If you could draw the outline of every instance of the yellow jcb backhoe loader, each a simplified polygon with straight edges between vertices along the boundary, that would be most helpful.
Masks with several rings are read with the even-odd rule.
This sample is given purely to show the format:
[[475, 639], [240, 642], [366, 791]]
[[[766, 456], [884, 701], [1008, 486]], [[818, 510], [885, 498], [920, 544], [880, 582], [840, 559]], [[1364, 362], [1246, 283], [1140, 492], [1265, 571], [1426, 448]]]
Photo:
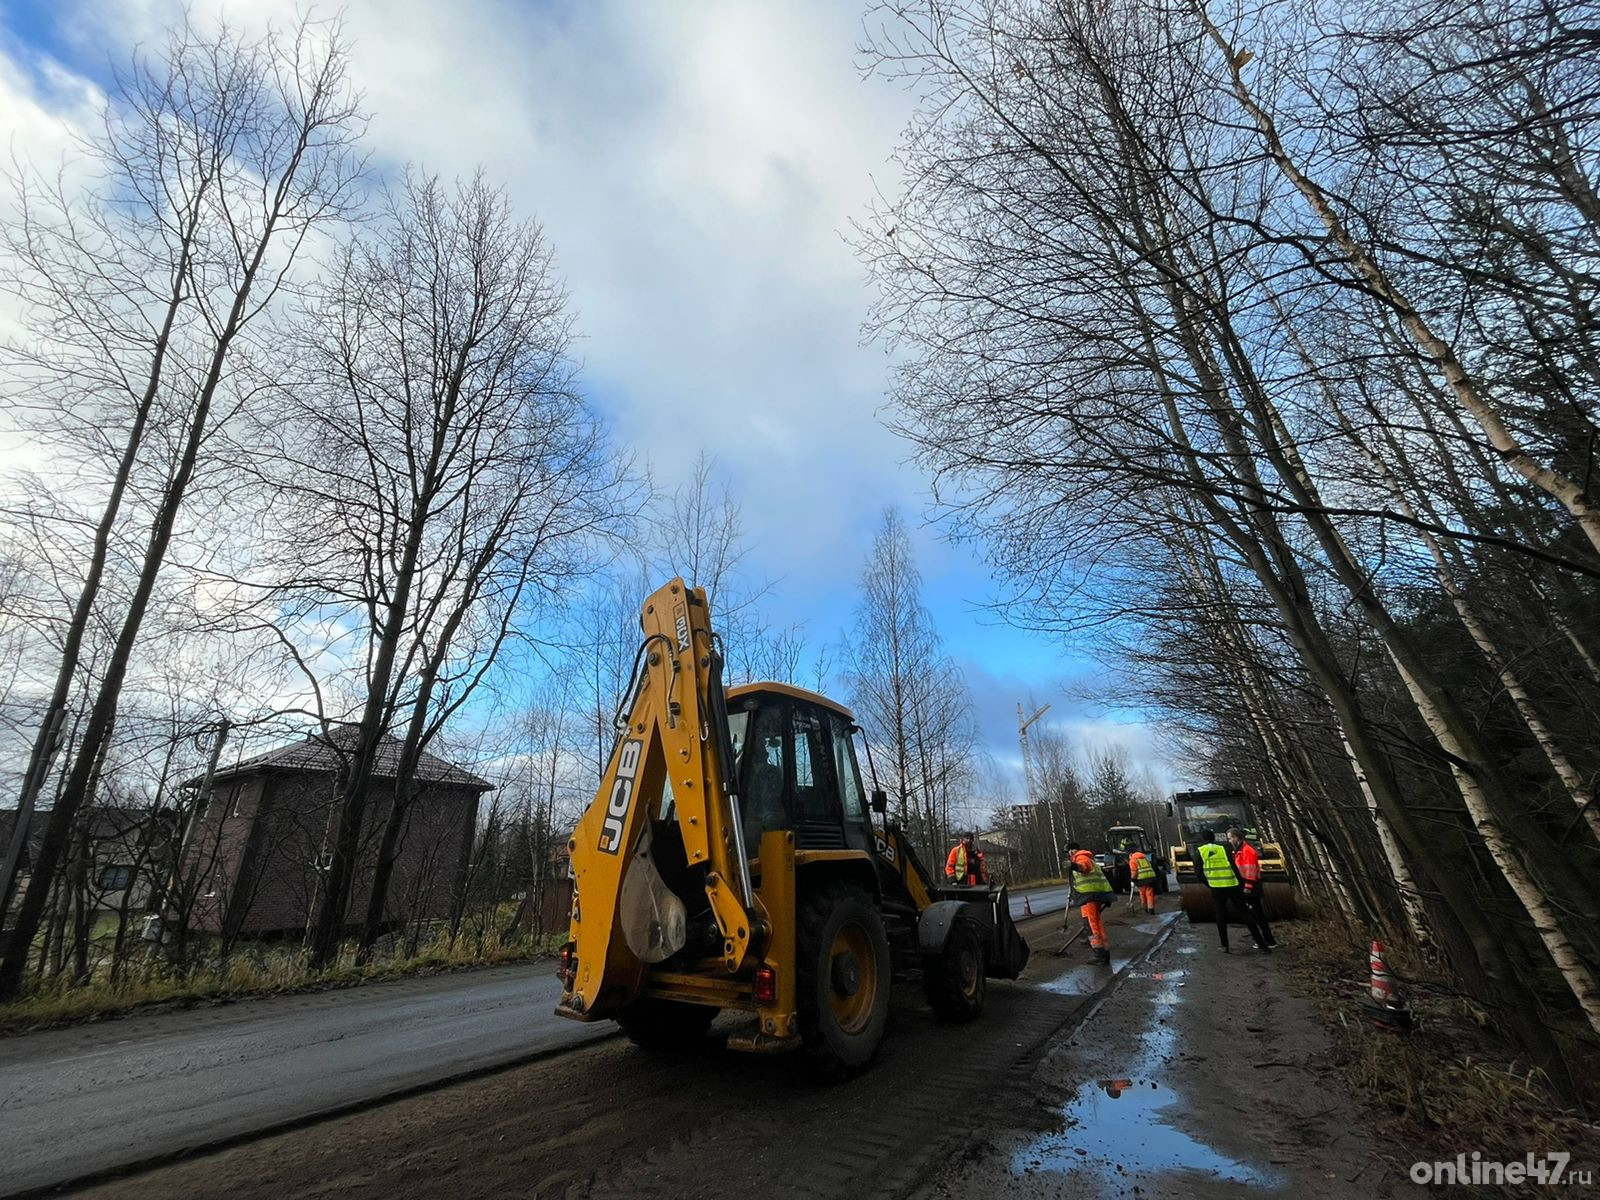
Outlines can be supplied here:
[[763, 1052], [802, 1050], [821, 1075], [841, 1078], [871, 1060], [885, 1032], [891, 980], [920, 973], [935, 1011], [951, 1019], [971, 1019], [983, 1009], [987, 977], [1016, 978], [1029, 950], [1011, 919], [1006, 889], [939, 887], [895, 825], [872, 819], [888, 808], [882, 790], [863, 793], [849, 711], [822, 696], [783, 684], [754, 684], [723, 691], [721, 650], [703, 592], [679, 579], [648, 597], [642, 617], [643, 640], [617, 723], [618, 736], [596, 798], [578, 823], [569, 846], [575, 884], [569, 939], [561, 954], [559, 1015], [583, 1021], [613, 1019], [642, 1047], [686, 1044], [704, 1035], [720, 1010], [744, 1011], [752, 1018], [727, 1038], [733, 1048]]
[[1238, 825], [1258, 852], [1262, 876], [1263, 912], [1269, 922], [1295, 918], [1298, 914], [1292, 876], [1279, 842], [1263, 839], [1250, 798], [1243, 790], [1192, 790], [1175, 794], [1172, 799], [1178, 826], [1178, 842], [1172, 846], [1171, 858], [1180, 888], [1182, 908], [1191, 923], [1215, 921], [1215, 909], [1210, 889], [1197, 869], [1196, 849], [1207, 829], [1221, 841], [1229, 828]]

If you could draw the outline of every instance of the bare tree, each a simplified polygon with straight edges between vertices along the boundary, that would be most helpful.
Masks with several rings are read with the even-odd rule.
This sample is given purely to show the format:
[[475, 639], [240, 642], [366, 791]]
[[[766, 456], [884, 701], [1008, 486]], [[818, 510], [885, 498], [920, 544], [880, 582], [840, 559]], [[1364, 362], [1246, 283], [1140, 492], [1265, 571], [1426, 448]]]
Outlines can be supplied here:
[[479, 177], [450, 190], [434, 178], [412, 175], [390, 196], [376, 232], [361, 234], [343, 251], [329, 282], [306, 305], [307, 379], [292, 394], [278, 469], [290, 496], [280, 540], [310, 548], [305, 575], [282, 590], [318, 625], [332, 616], [351, 622], [364, 663], [354, 743], [341, 757], [337, 822], [311, 944], [315, 963], [331, 959], [343, 928], [368, 818], [367, 794], [381, 744], [393, 729], [400, 737], [394, 801], [382, 819], [361, 942], [369, 947], [384, 923], [389, 882], [413, 801], [417, 759], [450, 717], [473, 696], [517, 627], [558, 606], [567, 588], [590, 573], [596, 549], [628, 515], [618, 462], [573, 384], [570, 317], [548, 245], [538, 224], [516, 220], [504, 195]]
[[[1553, 1002], [1597, 1023], [1595, 890], [1584, 874], [1584, 776], [1595, 768], [1582, 736], [1560, 736], [1518, 671], [1541, 670], [1513, 648], [1514, 621], [1484, 619], [1491, 576], [1545, 599], [1592, 593], [1596, 569], [1585, 536], [1593, 509], [1581, 477], [1537, 459], [1527, 431], [1558, 420], [1526, 421], [1484, 384], [1508, 376], [1506, 304], [1481, 304], [1466, 293], [1467, 223], [1452, 234], [1455, 271], [1425, 270], [1420, 249], [1401, 275], [1388, 266], [1391, 209], [1353, 210], [1362, 179], [1343, 190], [1308, 175], [1306, 155], [1327, 175], [1340, 130], [1297, 99], [1334, 59], [1311, 53], [1286, 7], [1253, 10], [1247, 22], [1156, 0], [1114, 8], [946, 3], [880, 11], [879, 66], [914, 77], [929, 101], [904, 143], [905, 190], [863, 233], [864, 251], [884, 288], [877, 328], [901, 344], [896, 410], [964, 529], [984, 535], [995, 563], [1017, 583], [1013, 612], [1033, 624], [1112, 642], [1117, 622], [1134, 623], [1190, 655], [1183, 668], [1143, 660], [1174, 709], [1228, 738], [1237, 766], [1352, 918], [1425, 914], [1456, 968], [1564, 1090], [1571, 1087], [1560, 1047], [1530, 1011]], [[1563, 32], [1510, 68], [1479, 73], [1460, 104], [1494, 94], [1533, 124], [1477, 124], [1482, 166], [1529, 128], [1557, 132], [1525, 83], [1539, 54], [1573, 58]], [[1577, 605], [1560, 610], [1560, 634], [1573, 656], [1563, 691], [1593, 696], [1589, 620]], [[1506, 769], [1508, 746], [1530, 745], [1567, 810], [1527, 801], [1528, 784]], [[1482, 34], [1469, 16], [1438, 35], [1455, 56], [1464, 40], [1506, 64], [1509, 42]], [[1542, 954], [1566, 985], [1566, 995], [1540, 990], [1515, 962]], [[1227, 722], [1200, 722], [1178, 683], [1226, 705]], [[1462, 642], [1496, 682], [1489, 704], [1452, 649]], [[1444, 313], [1481, 314], [1485, 334], [1443, 339]], [[1584, 140], [1544, 141], [1546, 165], [1583, 160]], [[1414, 150], [1400, 137], [1370, 151], [1369, 173]], [[1364, 865], [1369, 858], [1405, 867], [1404, 888]], [[1515, 945], [1485, 912], [1514, 914]], [[1567, 178], [1565, 203], [1581, 205], [1586, 185]], [[1459, 75], [1428, 98], [1443, 113]], [[1410, 16], [1418, 30], [1441, 15], [1418, 7]], [[1443, 135], [1426, 152], [1454, 155]], [[1556, 499], [1572, 521], [1549, 520]]]
[[[63, 639], [60, 666], [27, 772], [21, 806], [29, 807], [48, 770], [52, 740], [79, 674], [82, 639], [92, 618], [115, 627], [108, 659], [90, 686], [89, 712], [46, 829], [39, 856], [0, 967], [0, 997], [15, 993], [77, 810], [86, 800], [113, 729], [124, 678], [191, 487], [219, 428], [254, 397], [249, 349], [261, 315], [294, 281], [297, 253], [314, 230], [344, 215], [362, 166], [350, 151], [362, 121], [345, 81], [345, 54], [338, 27], [304, 21], [291, 33], [248, 41], [226, 29], [204, 34], [186, 23], [171, 34], [159, 58], [138, 60], [119, 83], [102, 132], [88, 148], [103, 172], [98, 185], [77, 197], [59, 180], [52, 187], [23, 176], [22, 216], [9, 242], [19, 268], [10, 278], [33, 314], [38, 339], [17, 350], [41, 424], [105, 450], [109, 485], [93, 522], [94, 540]], [[101, 586], [113, 542], [125, 536], [133, 565], [128, 591], [105, 613]], [[137, 489], [147, 533], [119, 532], [127, 499]]]
[[852, 638], [846, 650], [847, 675], [855, 714], [879, 749], [878, 765], [888, 773], [888, 786], [897, 799], [899, 815], [925, 854], [933, 855], [948, 836], [950, 804], [959, 792], [972, 786], [971, 771], [974, 742], [970, 696], [960, 672], [945, 653], [921, 597], [921, 580], [913, 559], [909, 533], [897, 509], [886, 509], [863, 570]]

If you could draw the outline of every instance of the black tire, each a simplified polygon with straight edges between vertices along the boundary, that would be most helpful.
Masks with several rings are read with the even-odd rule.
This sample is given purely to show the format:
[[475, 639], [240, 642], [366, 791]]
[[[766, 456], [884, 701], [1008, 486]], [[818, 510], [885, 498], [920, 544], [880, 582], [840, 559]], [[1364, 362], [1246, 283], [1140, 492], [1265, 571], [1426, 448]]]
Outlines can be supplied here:
[[834, 883], [801, 898], [796, 934], [797, 1008], [806, 1058], [812, 1071], [823, 1079], [838, 1080], [857, 1072], [871, 1061], [882, 1041], [888, 1018], [891, 969], [889, 946], [881, 916], [867, 894], [854, 884]]
[[689, 1047], [702, 1040], [719, 1011], [715, 1007], [654, 998], [642, 998], [618, 1015], [616, 1020], [630, 1040], [636, 1045], [647, 1050], [666, 1050]]
[[975, 921], [959, 915], [952, 924], [942, 954], [928, 956], [924, 965], [924, 982], [927, 998], [935, 1013], [943, 1019], [954, 1021], [969, 1021], [981, 1015], [985, 1002], [987, 979], [983, 932]]

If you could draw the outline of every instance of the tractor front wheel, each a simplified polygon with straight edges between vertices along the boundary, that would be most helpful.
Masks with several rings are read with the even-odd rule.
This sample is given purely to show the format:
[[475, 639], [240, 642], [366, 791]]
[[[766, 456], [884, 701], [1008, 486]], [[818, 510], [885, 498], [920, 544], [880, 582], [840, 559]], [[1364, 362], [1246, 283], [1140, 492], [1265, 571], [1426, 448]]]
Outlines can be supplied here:
[[924, 963], [924, 984], [929, 1003], [937, 1015], [948, 1020], [959, 1021], [972, 1020], [981, 1014], [986, 996], [986, 966], [982, 931], [974, 921], [959, 915], [951, 926], [941, 955], [928, 955]]
[[887, 1025], [891, 976], [889, 944], [881, 917], [868, 894], [853, 884], [837, 883], [818, 889], [800, 901], [796, 933], [798, 1014], [806, 1055], [814, 1071], [824, 1078], [843, 1079], [866, 1065], [876, 1053]]

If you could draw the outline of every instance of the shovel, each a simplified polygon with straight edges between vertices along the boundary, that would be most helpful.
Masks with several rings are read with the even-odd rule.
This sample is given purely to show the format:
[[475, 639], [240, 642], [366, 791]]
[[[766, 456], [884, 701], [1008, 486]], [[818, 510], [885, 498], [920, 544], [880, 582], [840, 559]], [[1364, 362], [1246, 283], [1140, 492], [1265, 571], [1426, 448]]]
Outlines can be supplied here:
[[1087, 929], [1087, 925], [1082, 925], [1054, 952], [1054, 956], [1059, 957], [1064, 956], [1066, 952], [1073, 944]]

